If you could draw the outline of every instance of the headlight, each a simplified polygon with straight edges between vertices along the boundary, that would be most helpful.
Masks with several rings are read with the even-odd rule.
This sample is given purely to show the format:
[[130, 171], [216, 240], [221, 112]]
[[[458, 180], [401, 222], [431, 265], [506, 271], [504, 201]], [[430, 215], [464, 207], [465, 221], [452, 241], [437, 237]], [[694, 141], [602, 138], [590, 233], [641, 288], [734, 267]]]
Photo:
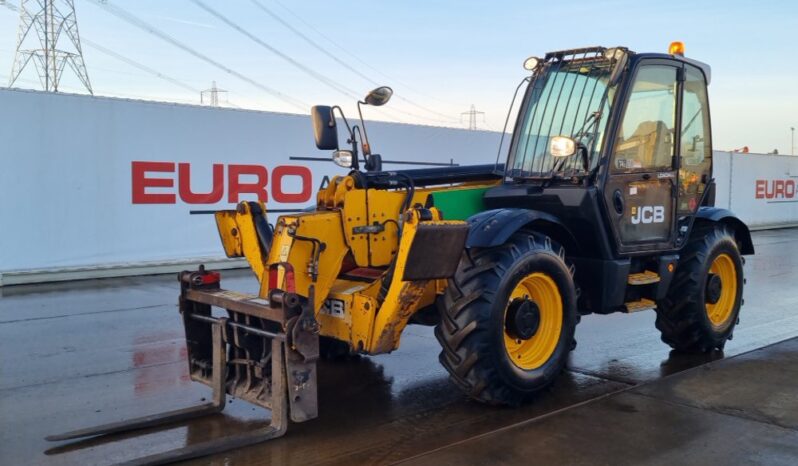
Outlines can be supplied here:
[[351, 168], [352, 166], [353, 155], [351, 151], [347, 150], [338, 150], [333, 152], [332, 158], [335, 164], [345, 168]]
[[554, 136], [550, 142], [550, 152], [553, 157], [567, 157], [573, 155], [576, 151], [576, 142], [572, 138], [564, 136]]

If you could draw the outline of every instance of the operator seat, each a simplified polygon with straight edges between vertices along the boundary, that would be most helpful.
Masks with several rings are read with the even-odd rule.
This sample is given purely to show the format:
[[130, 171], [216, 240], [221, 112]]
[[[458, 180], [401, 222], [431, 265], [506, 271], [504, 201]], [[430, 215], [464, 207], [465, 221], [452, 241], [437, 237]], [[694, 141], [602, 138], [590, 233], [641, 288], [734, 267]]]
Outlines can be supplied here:
[[631, 167], [638, 168], [672, 167], [672, 141], [671, 132], [665, 122], [660, 120], [656, 121], [642, 121], [631, 136], [622, 145], [633, 150], [626, 153], [627, 157], [635, 161]]

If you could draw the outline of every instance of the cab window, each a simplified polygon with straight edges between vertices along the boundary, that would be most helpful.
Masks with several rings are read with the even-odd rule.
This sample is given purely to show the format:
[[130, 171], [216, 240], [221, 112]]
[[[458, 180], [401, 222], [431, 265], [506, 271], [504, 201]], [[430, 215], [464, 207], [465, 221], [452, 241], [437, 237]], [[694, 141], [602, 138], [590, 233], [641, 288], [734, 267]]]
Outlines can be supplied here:
[[701, 71], [687, 64], [685, 68], [685, 78], [682, 108], [682, 124], [680, 150], [679, 189], [680, 193], [678, 211], [684, 213], [691, 213], [696, 210], [704, 191], [706, 182], [708, 181], [711, 162], [711, 141], [708, 102], [705, 79]]
[[638, 70], [616, 139], [612, 161], [612, 171], [616, 173], [644, 171], [657, 171], [672, 170], [673, 164], [677, 85], [677, 68], [664, 65], [644, 65]]

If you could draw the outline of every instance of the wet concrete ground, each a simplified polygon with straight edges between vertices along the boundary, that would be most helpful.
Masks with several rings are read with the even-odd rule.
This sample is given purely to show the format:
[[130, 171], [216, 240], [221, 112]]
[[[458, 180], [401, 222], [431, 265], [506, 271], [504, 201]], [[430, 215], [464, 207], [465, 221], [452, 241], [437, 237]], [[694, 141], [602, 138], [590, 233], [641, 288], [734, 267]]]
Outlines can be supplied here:
[[[577, 329], [578, 346], [571, 356], [569, 369], [549, 392], [520, 409], [490, 408], [469, 401], [450, 383], [437, 361], [438, 346], [429, 327], [408, 327], [400, 350], [392, 354], [337, 363], [321, 363], [319, 376], [320, 418], [290, 427], [286, 437], [193, 463], [198, 464], [381, 464], [410, 458], [469, 438], [718, 359], [742, 353], [798, 335], [798, 293], [793, 285], [798, 277], [798, 229], [762, 231], [754, 234], [757, 256], [749, 257], [745, 269], [748, 280], [740, 324], [724, 352], [695, 357], [673, 353], [660, 340], [651, 310], [632, 315], [586, 316]], [[261, 426], [270, 413], [234, 399], [222, 414], [174, 426], [77, 444], [44, 442], [44, 435], [195, 404], [211, 394], [209, 388], [190, 382], [186, 373], [182, 329], [176, 307], [177, 283], [172, 275], [0, 288], [0, 464], [110, 464]], [[247, 271], [223, 272], [224, 288], [253, 292], [258, 287]], [[646, 418], [654, 426], [666, 414], [653, 409]], [[624, 438], [614, 438], [616, 445], [624, 445]]]
[[540, 464], [610, 464], [615, 465], [736, 464], [796, 465], [798, 459], [798, 339], [791, 339], [758, 350], [720, 360], [579, 405], [552, 415], [527, 421], [412, 458], [405, 463], [442, 465], [525, 464], [531, 459]]

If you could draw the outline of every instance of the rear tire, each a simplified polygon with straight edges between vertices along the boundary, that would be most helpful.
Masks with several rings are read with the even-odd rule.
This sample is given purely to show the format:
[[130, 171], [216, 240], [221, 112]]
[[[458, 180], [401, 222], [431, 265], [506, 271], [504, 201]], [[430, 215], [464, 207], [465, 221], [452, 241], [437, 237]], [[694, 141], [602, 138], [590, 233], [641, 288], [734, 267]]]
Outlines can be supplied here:
[[[453, 381], [472, 398], [490, 404], [517, 405], [551, 385], [564, 368], [568, 354], [574, 345], [574, 333], [577, 320], [576, 293], [571, 271], [564, 261], [564, 250], [543, 234], [518, 231], [504, 245], [493, 248], [465, 250], [457, 271], [439, 302], [441, 321], [436, 327], [435, 334], [442, 347], [439, 359]], [[533, 321], [507, 318], [522, 313]]]
[[739, 314], [744, 283], [742, 261], [733, 231], [722, 225], [702, 225], [695, 228], [688, 243], [680, 255], [680, 259], [666, 298], [657, 302], [656, 327], [660, 330], [662, 340], [676, 350], [687, 352], [707, 352], [717, 349], [723, 349], [727, 340], [731, 339]]

